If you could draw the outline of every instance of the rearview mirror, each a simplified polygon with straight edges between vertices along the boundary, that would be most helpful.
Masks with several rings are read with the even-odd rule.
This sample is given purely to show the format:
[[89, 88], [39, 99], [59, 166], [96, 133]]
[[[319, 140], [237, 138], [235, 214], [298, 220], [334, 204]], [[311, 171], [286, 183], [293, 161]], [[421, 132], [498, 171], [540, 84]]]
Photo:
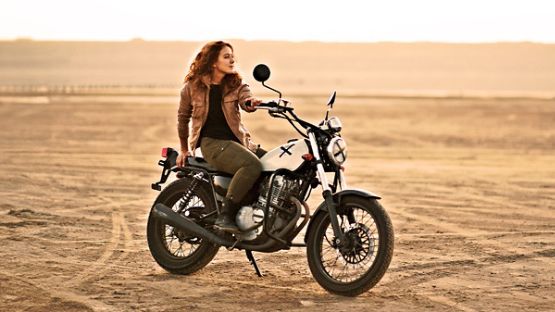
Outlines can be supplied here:
[[269, 67], [263, 64], [260, 64], [256, 66], [253, 71], [253, 75], [256, 80], [260, 82], [264, 82], [269, 79], [270, 75], [270, 71]]

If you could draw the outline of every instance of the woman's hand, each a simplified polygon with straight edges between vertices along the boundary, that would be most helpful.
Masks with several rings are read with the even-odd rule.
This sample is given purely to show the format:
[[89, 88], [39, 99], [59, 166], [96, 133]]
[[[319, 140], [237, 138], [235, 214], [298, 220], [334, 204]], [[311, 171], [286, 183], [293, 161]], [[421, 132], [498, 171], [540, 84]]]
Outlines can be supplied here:
[[249, 97], [251, 98], [248, 98], [244, 101], [246, 102], [250, 101], [251, 102], [250, 106], [246, 106], [245, 104], [245, 110], [248, 112], [253, 112], [256, 110], [256, 106], [258, 106], [261, 102], [262, 104], [262, 100], [257, 99], [253, 97]]
[[177, 157], [176, 162], [177, 167], [183, 167], [186, 165], [186, 161], [187, 157], [191, 155], [189, 151], [181, 151]]

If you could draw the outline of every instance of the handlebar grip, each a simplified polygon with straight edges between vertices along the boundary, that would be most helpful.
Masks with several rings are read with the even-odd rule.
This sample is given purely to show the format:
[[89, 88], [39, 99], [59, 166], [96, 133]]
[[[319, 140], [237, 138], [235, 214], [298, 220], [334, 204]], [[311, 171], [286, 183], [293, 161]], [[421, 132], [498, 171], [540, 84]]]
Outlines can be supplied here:
[[268, 102], [262, 103], [259, 104], [260, 107], [267, 107], [271, 108], [278, 107], [278, 104], [276, 102], [272, 101]]
[[[279, 104], [274, 101], [269, 101], [271, 102], [262, 102], [257, 105], [257, 108], [272, 108], [281, 109], [285, 109], [285, 108], [280, 106]], [[244, 104], [246, 107], [251, 108], [252, 106], [252, 104], [250, 100], [249, 100], [244, 103]]]

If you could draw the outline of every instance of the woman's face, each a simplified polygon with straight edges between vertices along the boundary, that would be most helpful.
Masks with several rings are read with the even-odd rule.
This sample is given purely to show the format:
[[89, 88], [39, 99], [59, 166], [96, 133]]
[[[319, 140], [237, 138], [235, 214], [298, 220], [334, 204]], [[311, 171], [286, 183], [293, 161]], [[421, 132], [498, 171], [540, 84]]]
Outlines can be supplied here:
[[215, 70], [220, 72], [224, 74], [230, 74], [235, 73], [235, 61], [232, 49], [227, 46], [225, 46], [220, 52], [217, 60], [215, 64], [214, 63]]

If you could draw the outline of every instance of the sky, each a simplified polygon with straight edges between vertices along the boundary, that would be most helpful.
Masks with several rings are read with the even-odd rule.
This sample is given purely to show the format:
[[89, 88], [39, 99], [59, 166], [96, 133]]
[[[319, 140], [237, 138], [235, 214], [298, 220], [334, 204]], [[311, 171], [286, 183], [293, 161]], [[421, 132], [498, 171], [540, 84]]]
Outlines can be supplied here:
[[68, 0], [0, 0], [0, 40], [23, 38], [39, 40], [103, 40], [114, 41], [135, 39], [156, 40], [201, 41], [220, 39], [351, 42], [397, 41], [472, 42], [529, 41], [535, 42], [555, 43], [555, 0], [392, 0], [370, 1], [338, 0], [334, 1], [290, 0], [271, 1], [241, 0], [228, 1], [214, 0], [149, 0], [100, 0], [90, 1]]

